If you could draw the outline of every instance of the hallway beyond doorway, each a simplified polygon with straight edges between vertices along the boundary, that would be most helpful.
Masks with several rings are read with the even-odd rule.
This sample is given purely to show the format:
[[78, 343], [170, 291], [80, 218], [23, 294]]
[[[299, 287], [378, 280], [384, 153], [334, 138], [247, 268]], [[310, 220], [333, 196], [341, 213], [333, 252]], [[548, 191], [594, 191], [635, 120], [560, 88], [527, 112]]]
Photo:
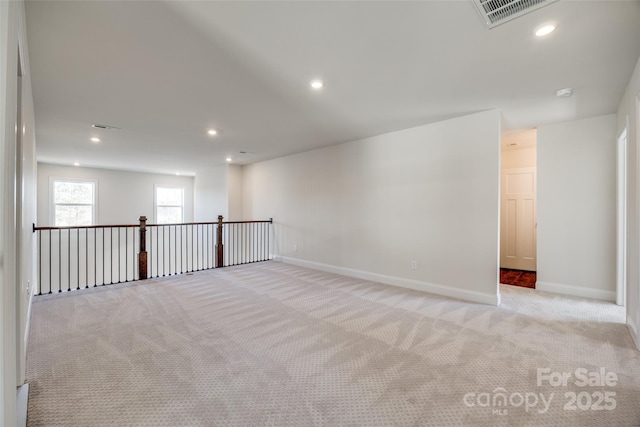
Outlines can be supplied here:
[[527, 271], [510, 269], [500, 268], [500, 284], [510, 285], [523, 287], [533, 289], [535, 289], [536, 279], [537, 281], [536, 272], [534, 271]]

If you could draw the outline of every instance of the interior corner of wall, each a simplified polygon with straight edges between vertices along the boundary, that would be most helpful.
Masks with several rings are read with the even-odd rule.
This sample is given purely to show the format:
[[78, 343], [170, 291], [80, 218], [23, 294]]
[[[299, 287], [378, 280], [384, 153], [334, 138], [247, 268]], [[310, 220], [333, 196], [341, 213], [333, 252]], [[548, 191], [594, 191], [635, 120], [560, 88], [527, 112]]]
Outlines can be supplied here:
[[635, 345], [638, 350], [640, 350], [640, 334], [634, 321], [632, 316], [628, 314], [627, 313], [626, 322], [627, 328]]

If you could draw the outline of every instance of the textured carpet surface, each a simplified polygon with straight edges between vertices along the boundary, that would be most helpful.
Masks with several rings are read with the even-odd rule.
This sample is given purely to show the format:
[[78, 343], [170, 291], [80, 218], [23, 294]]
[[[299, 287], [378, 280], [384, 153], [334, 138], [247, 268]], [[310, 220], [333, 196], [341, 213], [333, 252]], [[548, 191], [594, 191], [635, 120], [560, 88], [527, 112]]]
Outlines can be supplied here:
[[[30, 390], [28, 417], [29, 426], [163, 426], [248, 425], [303, 426], [640, 426], [640, 358], [625, 327], [623, 309], [610, 303], [555, 295], [516, 287], [501, 286], [503, 304], [499, 307], [474, 304], [273, 262], [268, 262], [35, 298], [33, 303], [27, 373]], [[582, 376], [593, 380], [582, 387]], [[562, 372], [570, 375], [563, 385]]]

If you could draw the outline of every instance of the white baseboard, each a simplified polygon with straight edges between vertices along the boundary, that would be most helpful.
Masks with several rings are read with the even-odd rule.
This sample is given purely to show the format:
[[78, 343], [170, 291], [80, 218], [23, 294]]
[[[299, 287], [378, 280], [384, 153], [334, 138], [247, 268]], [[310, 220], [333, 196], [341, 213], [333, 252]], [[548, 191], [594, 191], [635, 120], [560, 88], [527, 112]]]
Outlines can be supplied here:
[[631, 316], [627, 315], [626, 320], [627, 327], [634, 343], [637, 349], [640, 350], [640, 337], [638, 334], [638, 329], [634, 321]]
[[29, 384], [25, 384], [17, 388], [17, 427], [26, 427], [27, 419], [28, 398], [29, 390]]
[[344, 267], [340, 267], [316, 262], [280, 256], [274, 256], [273, 260], [298, 266], [361, 279], [435, 294], [473, 302], [496, 306], [500, 304], [500, 297], [497, 293], [497, 284], [496, 287], [496, 295], [489, 294], [456, 288], [450, 286], [385, 275], [354, 269]]
[[616, 295], [615, 291], [608, 291], [583, 287], [579, 286], [548, 282], [540, 281], [536, 281], [536, 290], [544, 291], [587, 298], [597, 299], [615, 302], [616, 300]]
[[34, 294], [33, 293], [33, 288], [29, 289], [29, 294], [27, 306], [27, 312], [25, 328], [23, 340], [23, 346], [24, 344], [23, 352], [24, 356], [23, 365], [24, 365], [23, 374], [24, 376], [26, 373], [26, 357], [30, 334], [29, 336], [30, 327], [32, 302]]

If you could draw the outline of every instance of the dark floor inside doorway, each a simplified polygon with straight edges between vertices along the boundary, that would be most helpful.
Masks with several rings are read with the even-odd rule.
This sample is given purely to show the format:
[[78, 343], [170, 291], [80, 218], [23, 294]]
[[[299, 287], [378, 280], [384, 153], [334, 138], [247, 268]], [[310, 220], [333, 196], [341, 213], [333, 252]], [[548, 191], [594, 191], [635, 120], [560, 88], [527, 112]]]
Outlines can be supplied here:
[[528, 288], [535, 289], [536, 279], [536, 271], [528, 271], [500, 268], [500, 283], [503, 284], [524, 287]]

